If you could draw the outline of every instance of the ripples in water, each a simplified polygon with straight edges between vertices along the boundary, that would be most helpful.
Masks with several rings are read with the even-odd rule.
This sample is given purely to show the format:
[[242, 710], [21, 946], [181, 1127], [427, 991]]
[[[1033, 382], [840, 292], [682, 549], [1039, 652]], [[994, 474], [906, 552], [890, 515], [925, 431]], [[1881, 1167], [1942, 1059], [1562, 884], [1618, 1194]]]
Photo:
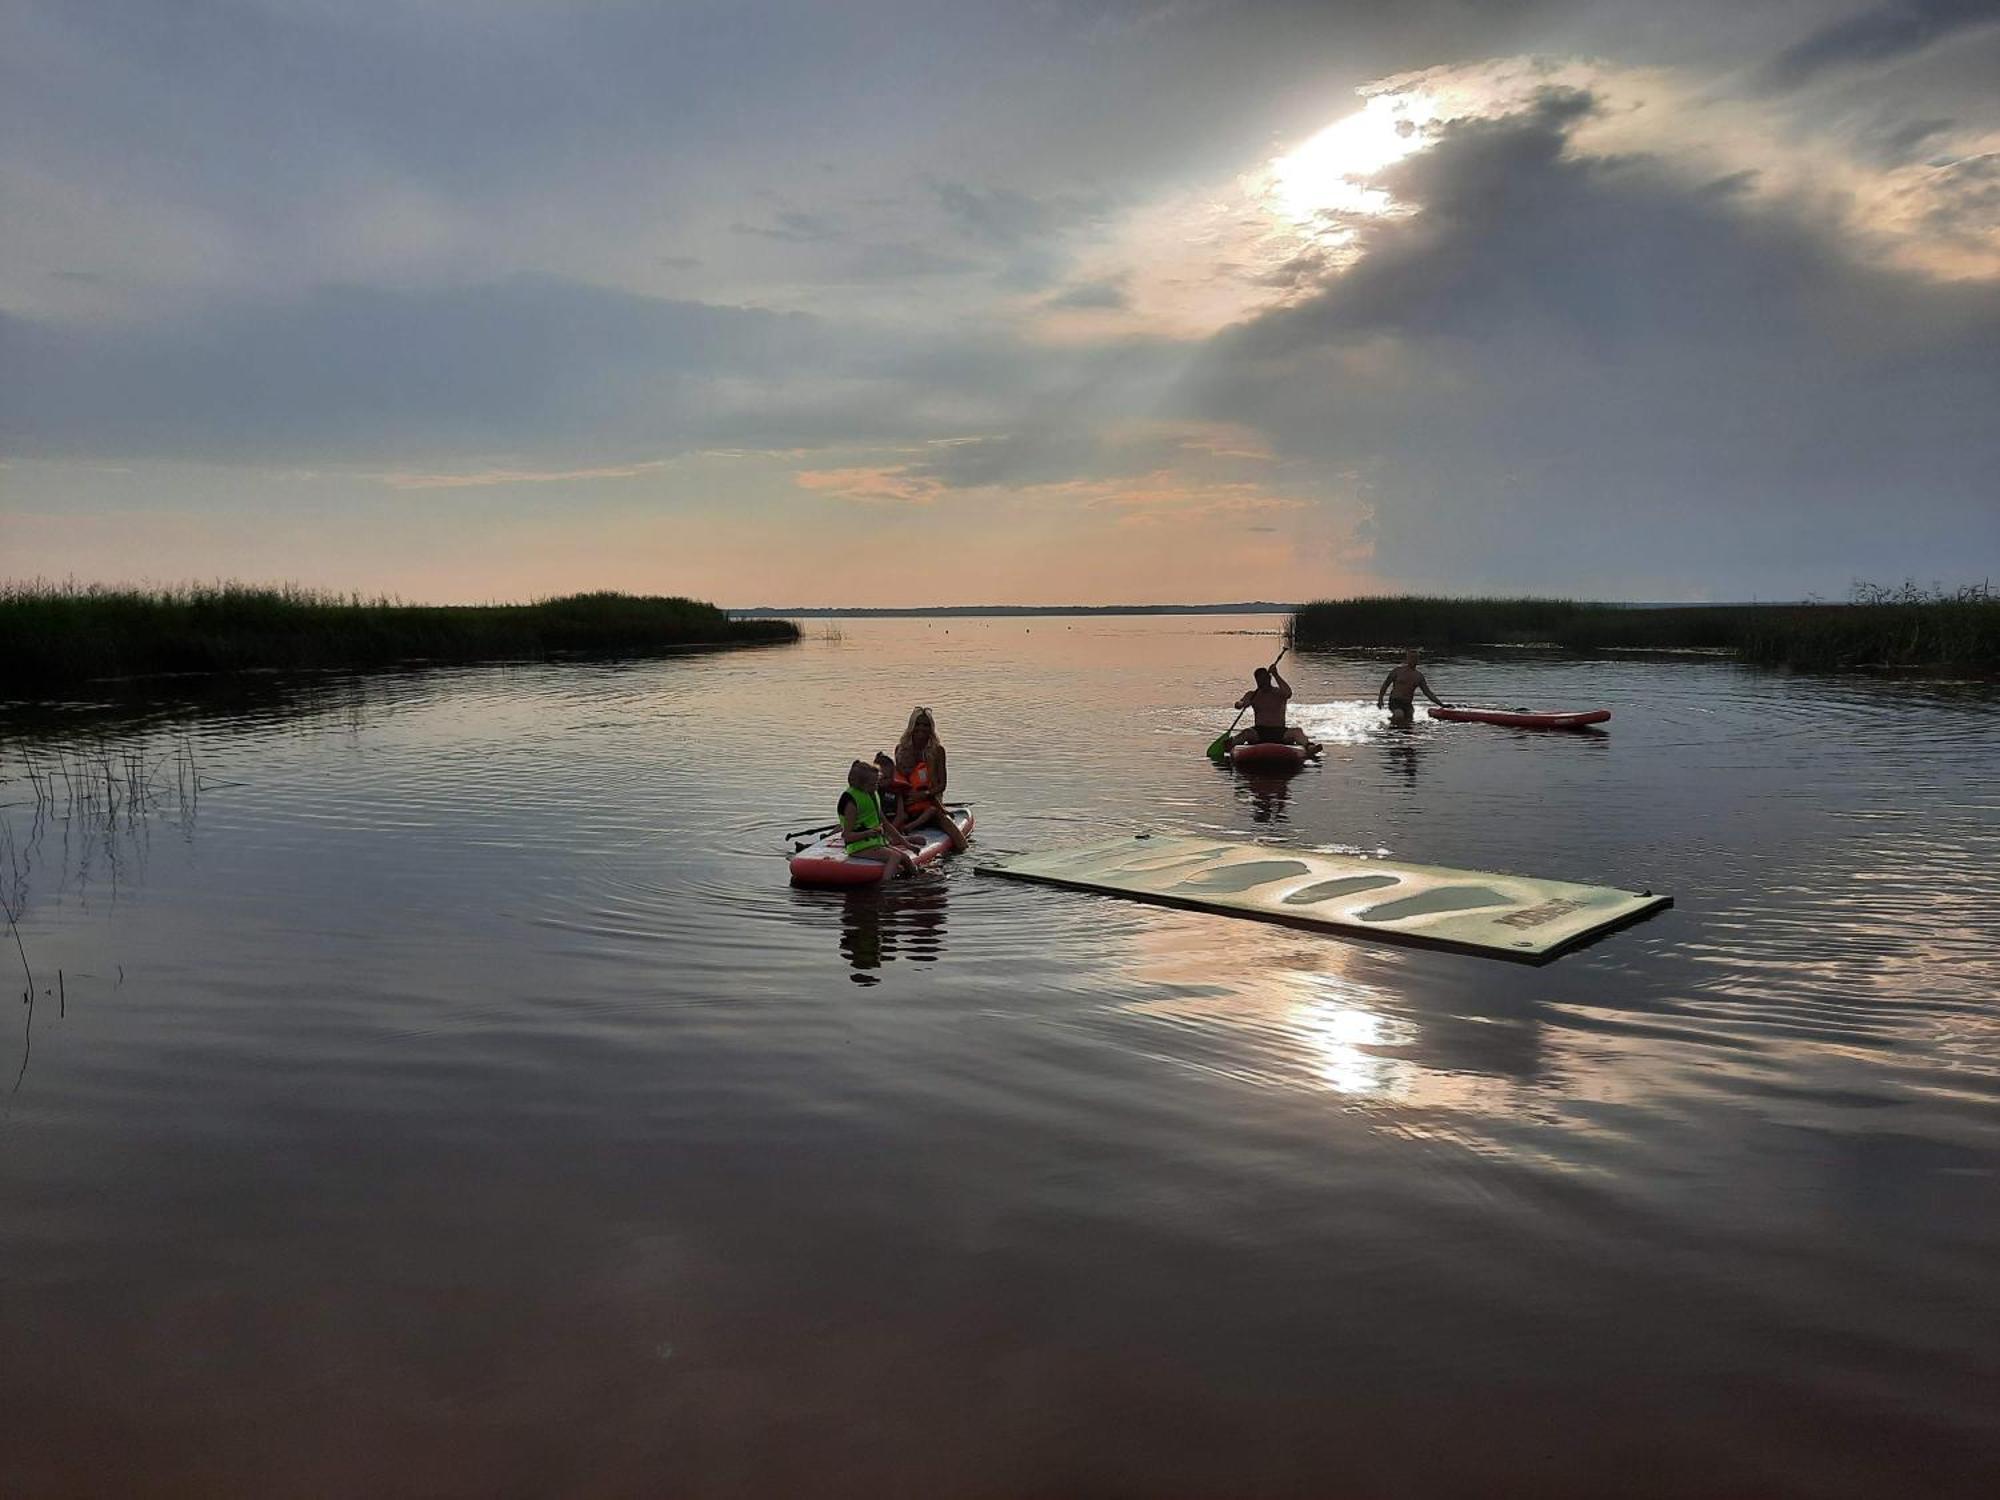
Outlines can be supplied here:
[[[260, 687], [205, 714], [180, 702], [7, 717], [0, 790], [25, 945], [40, 978], [64, 969], [66, 1011], [41, 998], [0, 1050], [16, 1088], [0, 1131], [0, 1259], [15, 1290], [0, 1316], [0, 1389], [16, 1433], [8, 1494], [60, 1493], [82, 1439], [62, 1392], [87, 1392], [99, 1492], [318, 1492], [501, 1492], [531, 1471], [564, 1493], [1411, 1493], [1716, 1493], [1981, 1493], [2000, 1460], [1991, 1389], [2000, 1388], [2000, 1104], [1993, 915], [2000, 907], [2000, 741], [1990, 688], [1783, 677], [1727, 665], [1502, 653], [1432, 664], [1447, 699], [1614, 711], [1605, 735], [1554, 735], [1378, 715], [1375, 657], [1308, 653], [1288, 667], [1324, 762], [1293, 777], [1245, 777], [1203, 758], [1252, 662], [1230, 622], [1165, 620], [1027, 628], [1016, 622], [867, 622], [795, 649], [615, 665], [530, 665]], [[1672, 891], [1677, 909], [1540, 970], [1392, 949], [975, 876], [980, 857], [1151, 827]], [[938, 880], [851, 894], [790, 888], [784, 833], [829, 818], [847, 759], [891, 744], [913, 697], [935, 706], [978, 839]], [[19, 748], [194, 757], [201, 789], [107, 816], [25, 806]], [[1560, 1463], [1543, 1439], [1550, 1410], [1566, 1413]]]

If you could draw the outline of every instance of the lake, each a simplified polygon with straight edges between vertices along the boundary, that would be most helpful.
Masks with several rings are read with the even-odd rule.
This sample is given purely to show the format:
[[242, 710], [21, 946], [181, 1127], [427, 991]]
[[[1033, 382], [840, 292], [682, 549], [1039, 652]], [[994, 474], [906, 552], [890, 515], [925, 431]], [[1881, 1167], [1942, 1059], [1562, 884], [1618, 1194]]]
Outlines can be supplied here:
[[[2000, 701], [1993, 686], [1786, 676], [1725, 663], [1486, 652], [1431, 665], [1449, 700], [1615, 711], [1598, 736], [1427, 722], [1396, 730], [1372, 707], [1386, 654], [1314, 653], [1285, 663], [1326, 760], [1288, 780], [1247, 779], [1203, 759], [1279, 617], [811, 621], [798, 647], [239, 685], [227, 696], [0, 710], [0, 873], [37, 991], [0, 1037], [0, 1495], [1209, 1497], [1993, 1494], [2000, 1479]], [[979, 858], [1152, 828], [1672, 892], [1676, 907], [1541, 968], [1393, 947], [977, 876]], [[978, 824], [972, 853], [909, 887], [851, 895], [790, 888], [783, 834], [828, 820], [851, 756], [889, 747], [913, 704], [930, 705]], [[4, 994], [28, 987], [9, 939]]]

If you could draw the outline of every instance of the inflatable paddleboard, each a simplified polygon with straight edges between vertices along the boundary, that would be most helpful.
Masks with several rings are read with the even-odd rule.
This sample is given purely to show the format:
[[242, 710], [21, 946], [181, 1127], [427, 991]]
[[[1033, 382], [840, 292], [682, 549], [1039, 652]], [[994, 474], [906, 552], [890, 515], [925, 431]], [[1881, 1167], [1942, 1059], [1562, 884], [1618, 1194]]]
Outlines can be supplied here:
[[1490, 723], [1514, 727], [1558, 729], [1580, 728], [1608, 721], [1613, 716], [1609, 709], [1569, 712], [1532, 712], [1430, 707], [1427, 712], [1431, 718], [1445, 721]]
[[[880, 884], [888, 867], [882, 861], [847, 856], [840, 833], [835, 830], [796, 852], [789, 861], [792, 883], [803, 885], [839, 886]], [[909, 835], [920, 846], [911, 854], [918, 865], [928, 865], [951, 851], [950, 841], [942, 830], [928, 826]], [[971, 810], [959, 807], [948, 813], [961, 831], [969, 836], [975, 823]]]
[[1254, 742], [1232, 746], [1228, 756], [1234, 765], [1242, 768], [1270, 771], [1301, 768], [1310, 757], [1305, 747], [1289, 743]]

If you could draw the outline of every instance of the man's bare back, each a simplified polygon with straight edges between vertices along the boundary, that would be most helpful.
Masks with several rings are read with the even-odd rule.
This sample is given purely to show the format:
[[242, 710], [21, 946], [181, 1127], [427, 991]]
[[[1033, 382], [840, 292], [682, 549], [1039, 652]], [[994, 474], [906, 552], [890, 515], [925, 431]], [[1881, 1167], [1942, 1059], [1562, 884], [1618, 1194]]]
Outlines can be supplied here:
[[1412, 651], [1407, 653], [1404, 661], [1391, 670], [1378, 690], [1378, 708], [1382, 706], [1383, 698], [1386, 693], [1392, 711], [1403, 713], [1413, 712], [1416, 693], [1420, 691], [1435, 704], [1445, 706], [1430, 687], [1424, 674], [1417, 665], [1420, 653]]
[[1270, 684], [1254, 688], [1242, 696], [1234, 706], [1239, 709], [1248, 708], [1252, 711], [1253, 723], [1260, 727], [1282, 729], [1286, 724], [1286, 706], [1292, 696], [1291, 688], [1273, 673], [1273, 680]]

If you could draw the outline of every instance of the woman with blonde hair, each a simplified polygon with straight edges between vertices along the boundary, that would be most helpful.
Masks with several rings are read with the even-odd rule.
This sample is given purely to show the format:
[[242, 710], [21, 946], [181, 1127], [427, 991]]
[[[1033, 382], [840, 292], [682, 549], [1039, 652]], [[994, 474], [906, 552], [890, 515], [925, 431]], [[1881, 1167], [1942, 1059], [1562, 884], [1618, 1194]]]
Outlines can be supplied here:
[[969, 841], [944, 807], [947, 774], [946, 753], [936, 734], [932, 710], [921, 705], [913, 710], [894, 754], [898, 775], [909, 784], [905, 800], [904, 832], [912, 832], [927, 825], [939, 828], [950, 840], [955, 852], [962, 852]]

